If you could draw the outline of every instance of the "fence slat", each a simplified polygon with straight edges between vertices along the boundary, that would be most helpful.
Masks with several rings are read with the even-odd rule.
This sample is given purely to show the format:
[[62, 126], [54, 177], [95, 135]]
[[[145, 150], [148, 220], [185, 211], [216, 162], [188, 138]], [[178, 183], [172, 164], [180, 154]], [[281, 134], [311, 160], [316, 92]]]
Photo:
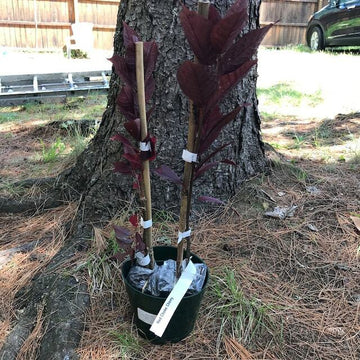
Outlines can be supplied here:
[[90, 22], [94, 24], [94, 47], [98, 49], [112, 49], [113, 45], [113, 36], [116, 26], [118, 7], [121, 0], [59, 0], [55, 1], [51, 0], [1, 0], [0, 15], [0, 46], [8, 47], [31, 48], [62, 48], [65, 44], [66, 40], [71, 34], [71, 24], [77, 21]]

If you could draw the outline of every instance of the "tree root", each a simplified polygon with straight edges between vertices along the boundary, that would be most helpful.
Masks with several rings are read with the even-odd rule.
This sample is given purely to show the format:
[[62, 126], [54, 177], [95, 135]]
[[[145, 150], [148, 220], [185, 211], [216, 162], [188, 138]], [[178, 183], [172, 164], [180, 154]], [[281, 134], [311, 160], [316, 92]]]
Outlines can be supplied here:
[[14, 182], [15, 183], [12, 183], [13, 186], [18, 187], [29, 188], [33, 186], [45, 186], [49, 187], [54, 185], [57, 179], [57, 177], [48, 177], [46, 178], [34, 178], [26, 179]]
[[76, 349], [80, 341], [84, 323], [85, 311], [89, 305], [90, 299], [85, 281], [81, 280], [81, 275], [76, 271], [71, 272], [68, 265], [65, 272], [64, 265], [69, 263], [74, 256], [82, 249], [86, 248], [91, 232], [89, 227], [85, 228], [79, 226], [78, 233], [73, 236], [40, 274], [35, 277], [27, 288], [21, 290], [16, 296], [16, 303], [17, 319], [0, 352], [0, 360], [15, 360], [25, 344], [26, 340], [34, 330], [38, 319], [38, 309], [42, 308], [42, 337], [37, 352], [36, 360], [51, 360], [77, 359]]
[[56, 197], [50, 198], [52, 197], [40, 197], [36, 199], [27, 199], [17, 200], [8, 198], [4, 198], [0, 197], [0, 213], [19, 213], [29, 211], [39, 212], [43, 211], [47, 209], [54, 208], [60, 206], [64, 204], [64, 200], [62, 200]]

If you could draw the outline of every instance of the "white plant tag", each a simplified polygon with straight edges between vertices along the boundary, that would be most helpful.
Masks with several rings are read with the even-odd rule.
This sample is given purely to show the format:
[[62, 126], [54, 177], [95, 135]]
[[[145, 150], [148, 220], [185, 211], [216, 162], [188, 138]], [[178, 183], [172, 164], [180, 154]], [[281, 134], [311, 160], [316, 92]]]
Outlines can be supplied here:
[[188, 150], [184, 149], [182, 155], [182, 159], [185, 161], [190, 163], [198, 161], [197, 160], [197, 154], [195, 153], [189, 152]]
[[156, 317], [156, 314], [152, 314], [140, 308], [137, 308], [137, 312], [138, 318], [142, 321], [147, 324], [152, 325]]
[[179, 232], [178, 235], [178, 244], [185, 238], [190, 237], [191, 233], [191, 229], [188, 230], [184, 232]]
[[191, 284], [196, 273], [196, 268], [190, 260], [187, 266], [181, 275], [178, 281], [169, 295], [165, 301], [162, 307], [156, 317], [150, 329], [155, 334], [160, 337], [162, 336], [166, 328], [179, 304], [186, 293]]

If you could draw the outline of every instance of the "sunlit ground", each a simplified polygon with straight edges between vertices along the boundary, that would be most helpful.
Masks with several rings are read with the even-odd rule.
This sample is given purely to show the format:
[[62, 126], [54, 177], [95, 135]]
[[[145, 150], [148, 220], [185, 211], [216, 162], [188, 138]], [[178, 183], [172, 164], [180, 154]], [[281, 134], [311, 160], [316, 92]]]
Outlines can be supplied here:
[[327, 163], [340, 162], [359, 162], [360, 154], [360, 87], [359, 54], [326, 52], [302, 52], [294, 50], [274, 50], [261, 48], [259, 52], [258, 80], [257, 91], [262, 121], [262, 133], [265, 141], [284, 154], [293, 158], [302, 158], [323, 161]]
[[[324, 52], [303, 52], [292, 50], [275, 50], [260, 48], [259, 55], [258, 71], [259, 75], [257, 86], [259, 90], [259, 107], [261, 112], [283, 115], [291, 115], [303, 119], [318, 119], [331, 118], [340, 113], [346, 114], [360, 110], [360, 73], [359, 69], [360, 59], [360, 54]], [[279, 95], [279, 100], [275, 102], [265, 94], [260, 91], [283, 91], [283, 96]]]

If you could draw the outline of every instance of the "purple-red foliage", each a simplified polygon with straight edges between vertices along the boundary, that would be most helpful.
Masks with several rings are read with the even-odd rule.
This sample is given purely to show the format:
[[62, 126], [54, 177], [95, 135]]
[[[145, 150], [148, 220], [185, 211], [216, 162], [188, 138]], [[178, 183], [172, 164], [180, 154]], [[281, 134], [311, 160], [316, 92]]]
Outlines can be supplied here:
[[[112, 256], [113, 259], [116, 259], [121, 262], [128, 256], [133, 260], [136, 252], [140, 252], [145, 253], [146, 247], [141, 235], [137, 231], [133, 237], [131, 231], [127, 228], [116, 225], [113, 226], [115, 234], [115, 237], [120, 249], [117, 253]], [[130, 216], [129, 221], [136, 229], [139, 225], [138, 220], [138, 216], [135, 214]]]
[[[194, 103], [197, 123], [195, 150], [199, 157], [207, 151], [215, 141], [224, 127], [234, 120], [244, 105], [240, 105], [227, 114], [222, 114], [219, 105], [221, 101], [247, 74], [257, 61], [252, 59], [260, 43], [272, 25], [251, 31], [244, 35], [240, 36], [246, 25], [248, 17], [247, 10], [247, 1], [237, 0], [228, 10], [223, 19], [213, 4], [209, 6], [208, 19], [184, 6], [179, 17], [187, 40], [196, 58], [196, 62], [185, 61], [178, 69], [177, 77], [181, 90]], [[219, 147], [204, 159], [195, 165], [193, 180], [197, 179], [207, 171], [221, 163], [236, 165], [233, 161], [227, 159], [220, 161], [210, 160], [228, 144]], [[155, 171], [158, 175], [173, 182], [180, 183], [175, 172], [164, 165]], [[202, 201], [222, 203], [220, 200], [204, 196]]]
[[[248, 17], [247, 10], [247, 2], [243, 0], [237, 0], [229, 9], [223, 18], [221, 16], [213, 5], [210, 4], [208, 18], [188, 9], [184, 5], [181, 12], [180, 19], [185, 35], [196, 57], [196, 62], [185, 61], [178, 69], [177, 78], [180, 86], [185, 95], [192, 101], [196, 108], [197, 118], [197, 146], [195, 150], [199, 156], [208, 150], [218, 137], [222, 129], [236, 118], [242, 107], [238, 106], [227, 114], [222, 114], [219, 107], [221, 101], [247, 74], [257, 61], [252, 59], [261, 41], [272, 25], [251, 31], [244, 35], [240, 36], [246, 25]], [[215, 166], [217, 162], [210, 162], [206, 165], [203, 161], [195, 170], [195, 178], [201, 176], [206, 170]], [[207, 157], [205, 162], [211, 159], [219, 150]]]
[[[123, 146], [122, 160], [114, 163], [114, 171], [127, 175], [133, 175], [133, 189], [141, 190], [140, 184], [142, 180], [143, 161], [147, 160], [151, 161], [156, 158], [155, 146], [156, 144], [156, 138], [148, 134], [145, 139], [142, 139], [139, 112], [136, 75], [136, 54], [135, 43], [140, 41], [138, 34], [124, 22], [123, 25], [123, 38], [125, 49], [125, 56], [115, 54], [110, 60], [113, 64], [115, 72], [119, 77], [122, 83], [122, 87], [116, 101], [119, 111], [122, 113], [126, 120], [124, 127], [131, 140], [123, 134], [116, 134], [111, 139], [121, 142]], [[114, 226], [115, 235], [121, 250], [113, 257], [122, 262], [128, 254], [133, 259], [137, 251], [144, 252], [146, 247], [141, 235], [136, 231], [134, 238], [130, 238], [130, 231], [122, 227]], [[145, 93], [145, 103], [149, 101], [155, 89], [155, 83], [152, 74], [155, 68], [158, 51], [156, 42], [143, 42], [144, 73]], [[150, 143], [150, 150], [146, 151], [140, 151], [139, 144], [140, 141]], [[135, 214], [130, 217], [129, 221], [134, 227], [138, 228], [138, 216]], [[147, 117], [150, 117], [152, 110], [147, 111]]]
[[[113, 140], [119, 141], [123, 144], [124, 152], [122, 156], [124, 160], [114, 163], [114, 171], [124, 174], [132, 175], [135, 177], [134, 188], [138, 188], [138, 183], [141, 177], [141, 172], [143, 168], [142, 162], [146, 160], [153, 161], [156, 157], [155, 147], [156, 141], [155, 137], [148, 135], [145, 139], [141, 139], [141, 134], [137, 93], [136, 70], [136, 60], [135, 43], [141, 40], [138, 34], [123, 21], [123, 38], [125, 49], [125, 56], [115, 54], [110, 60], [113, 64], [115, 72], [119, 77], [123, 85], [116, 101], [118, 108], [127, 120], [124, 124], [125, 129], [130, 136], [137, 143], [135, 147], [123, 134], [118, 134], [112, 137]], [[158, 51], [156, 43], [152, 41], [143, 43], [144, 67], [145, 95], [145, 102], [149, 101], [155, 89], [155, 82], [152, 74], [155, 68]], [[138, 146], [139, 141], [150, 142], [151, 150], [147, 151], [139, 151]], [[151, 116], [151, 110], [146, 115]]]

